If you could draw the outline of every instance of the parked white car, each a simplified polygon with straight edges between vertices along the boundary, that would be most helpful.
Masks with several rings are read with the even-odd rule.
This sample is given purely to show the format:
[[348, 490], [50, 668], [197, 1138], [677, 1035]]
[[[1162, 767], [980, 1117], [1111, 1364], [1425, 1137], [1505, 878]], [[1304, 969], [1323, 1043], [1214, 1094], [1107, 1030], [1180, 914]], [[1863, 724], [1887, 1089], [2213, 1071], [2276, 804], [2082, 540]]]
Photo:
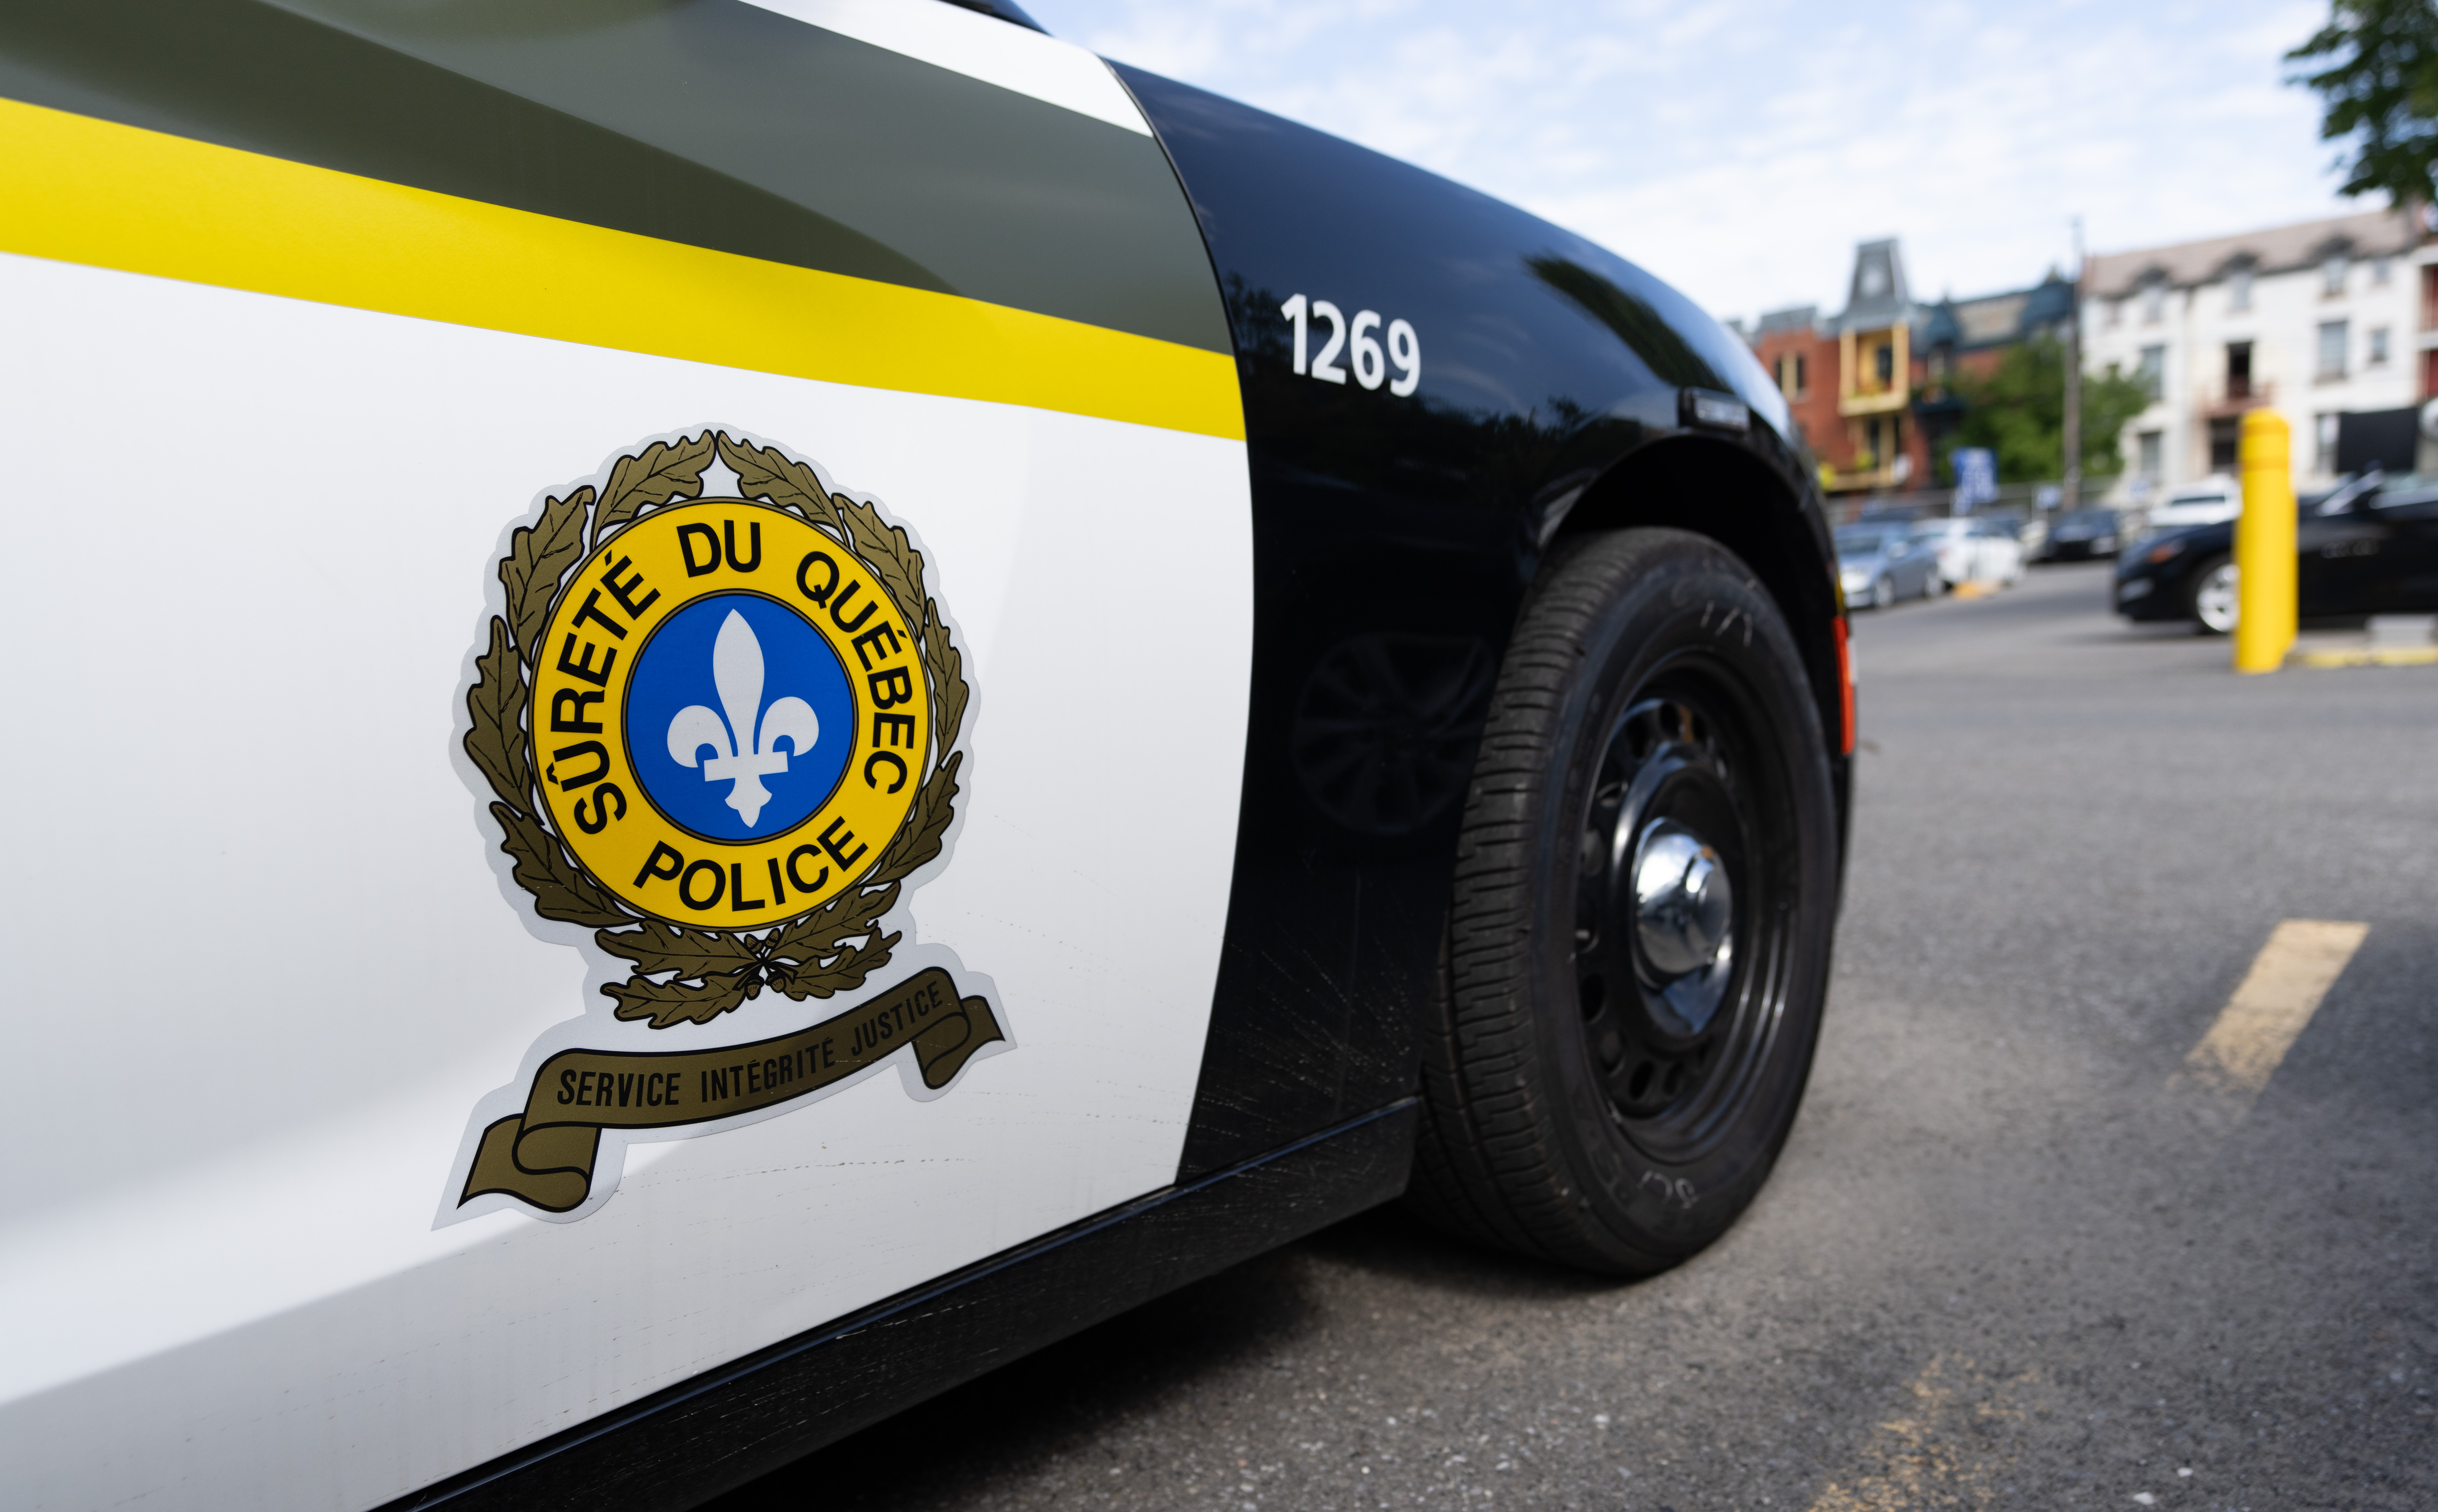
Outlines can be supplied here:
[[1937, 553], [1940, 578], [1950, 584], [1977, 580], [2010, 585], [2021, 580], [2025, 571], [2023, 551], [2020, 543], [1996, 522], [1968, 518], [1918, 521], [1913, 527], [1914, 538]]

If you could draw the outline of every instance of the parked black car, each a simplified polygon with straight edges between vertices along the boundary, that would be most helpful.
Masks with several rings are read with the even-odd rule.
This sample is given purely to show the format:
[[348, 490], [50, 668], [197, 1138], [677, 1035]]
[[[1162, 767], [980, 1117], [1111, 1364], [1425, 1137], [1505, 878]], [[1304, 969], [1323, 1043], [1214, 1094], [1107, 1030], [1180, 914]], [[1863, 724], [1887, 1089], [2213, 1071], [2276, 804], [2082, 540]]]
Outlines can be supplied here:
[[[2438, 611], [2438, 477], [2373, 474], [2298, 504], [2298, 591], [2300, 617], [2306, 618]], [[2174, 530], [2147, 540], [2123, 554], [2116, 569], [2113, 600], [2117, 613], [2140, 621], [2193, 619], [2203, 633], [2225, 633], [2235, 622], [2235, 578], [2233, 557], [2235, 521]]]
[[2115, 557], [2121, 537], [2121, 522], [2115, 509], [2091, 508], [2072, 511], [2051, 528], [2038, 554], [2037, 560], [2076, 560]]

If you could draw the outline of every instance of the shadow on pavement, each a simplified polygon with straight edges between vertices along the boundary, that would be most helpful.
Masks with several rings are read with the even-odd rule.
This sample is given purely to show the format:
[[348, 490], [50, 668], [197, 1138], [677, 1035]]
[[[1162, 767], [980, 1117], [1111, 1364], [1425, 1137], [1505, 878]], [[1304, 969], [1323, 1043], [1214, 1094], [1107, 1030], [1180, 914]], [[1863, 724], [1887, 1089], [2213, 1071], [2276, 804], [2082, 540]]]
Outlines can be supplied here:
[[992, 1372], [705, 1505], [716, 1512], [768, 1512], [818, 1505], [823, 1508], [925, 1507], [957, 1500], [1021, 1465], [1086, 1451], [1109, 1423], [1149, 1407], [1212, 1372], [1285, 1348], [1308, 1332], [1316, 1311], [1304, 1270], [1291, 1248], [1256, 1258], [1110, 1320]]
[[1520, 1256], [1442, 1234], [1393, 1203], [1345, 1221], [1301, 1241], [1295, 1249], [1338, 1266], [1442, 1292], [1502, 1301], [1555, 1301], [1620, 1290], [1634, 1284]]
[[[1278, 1360], [1325, 1331], [1316, 1268], [1355, 1272], [1433, 1291], [1499, 1301], [1555, 1300], [1617, 1290], [1634, 1285], [1507, 1254], [1440, 1234], [1392, 1202], [1172, 1293], [1006, 1365], [706, 1504], [707, 1512], [778, 1512], [818, 1504], [823, 1508], [913, 1508], [958, 1503], [1021, 1466], [1093, 1452], [1114, 1424], [1207, 1388], [1208, 1379], [1234, 1368]], [[939, 1451], [945, 1436], [958, 1444], [953, 1457]]]

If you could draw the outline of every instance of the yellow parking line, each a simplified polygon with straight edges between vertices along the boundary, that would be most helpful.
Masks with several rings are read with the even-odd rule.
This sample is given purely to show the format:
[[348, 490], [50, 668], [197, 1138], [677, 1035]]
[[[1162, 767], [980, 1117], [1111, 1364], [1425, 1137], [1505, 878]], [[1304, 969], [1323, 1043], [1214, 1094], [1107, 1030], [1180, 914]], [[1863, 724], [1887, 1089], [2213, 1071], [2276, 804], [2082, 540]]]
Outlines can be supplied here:
[[2423, 666], [2438, 664], [2438, 648], [2397, 647], [2374, 649], [2350, 649], [2322, 651], [2297, 652], [2291, 659], [2303, 667], [2326, 668], [2370, 666]]
[[1998, 1452], [2025, 1413], [2015, 1397], [2015, 1388], [2039, 1384], [2032, 1371], [2001, 1380], [1978, 1369], [1970, 1359], [1934, 1358], [1910, 1387], [1911, 1411], [1879, 1425], [1844, 1475], [1825, 1486], [1810, 1504], [1810, 1512], [1910, 1512], [1929, 1506], [1988, 1506], [1998, 1501], [2004, 1473], [2015, 1462], [2012, 1455]]
[[2368, 933], [2368, 924], [2291, 919], [2281, 922], [2255, 958], [2250, 971], [2210, 1028], [2186, 1058], [2177, 1081], [2209, 1094], [2221, 1112], [2239, 1118], [2258, 1096]]

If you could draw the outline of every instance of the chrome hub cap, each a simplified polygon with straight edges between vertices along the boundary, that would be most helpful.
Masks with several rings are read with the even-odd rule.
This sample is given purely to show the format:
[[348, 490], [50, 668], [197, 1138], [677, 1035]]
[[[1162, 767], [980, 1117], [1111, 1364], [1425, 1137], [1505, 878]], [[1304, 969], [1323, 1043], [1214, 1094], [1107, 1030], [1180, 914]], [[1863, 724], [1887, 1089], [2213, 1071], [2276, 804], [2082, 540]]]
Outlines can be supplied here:
[[1690, 828], [1664, 817], [1644, 827], [1631, 869], [1636, 938], [1642, 960], [1649, 969], [1683, 1032], [1701, 1033], [1716, 1012], [1731, 973], [1734, 913], [1733, 887], [1721, 856]]

